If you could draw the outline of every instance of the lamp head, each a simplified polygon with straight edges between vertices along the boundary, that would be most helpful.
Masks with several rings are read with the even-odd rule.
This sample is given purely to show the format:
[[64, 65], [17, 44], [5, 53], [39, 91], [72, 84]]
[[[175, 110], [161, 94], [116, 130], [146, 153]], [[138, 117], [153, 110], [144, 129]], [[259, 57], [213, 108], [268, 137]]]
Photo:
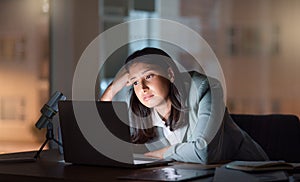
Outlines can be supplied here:
[[42, 114], [39, 119], [35, 125], [38, 129], [45, 128], [46, 128], [48, 124], [53, 117], [58, 111], [58, 101], [62, 100], [66, 100], [66, 97], [60, 92], [56, 91], [51, 97], [49, 101], [42, 107], [40, 111], [41, 111]]

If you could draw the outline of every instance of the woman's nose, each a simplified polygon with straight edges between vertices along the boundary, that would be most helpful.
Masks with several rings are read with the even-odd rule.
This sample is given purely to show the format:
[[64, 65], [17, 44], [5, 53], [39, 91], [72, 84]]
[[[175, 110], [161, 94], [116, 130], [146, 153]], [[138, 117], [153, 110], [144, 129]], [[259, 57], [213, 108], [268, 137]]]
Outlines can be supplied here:
[[149, 87], [148, 88], [147, 84], [145, 80], [142, 80], [141, 83], [141, 87], [143, 91], [147, 90]]

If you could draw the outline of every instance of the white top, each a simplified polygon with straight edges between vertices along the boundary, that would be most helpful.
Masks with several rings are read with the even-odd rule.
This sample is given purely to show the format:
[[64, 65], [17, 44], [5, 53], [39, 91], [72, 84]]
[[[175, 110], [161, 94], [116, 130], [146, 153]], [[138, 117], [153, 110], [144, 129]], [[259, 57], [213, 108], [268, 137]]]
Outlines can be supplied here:
[[188, 126], [186, 124], [182, 129], [178, 129], [172, 132], [171, 130], [170, 132], [170, 126], [166, 127], [164, 122], [159, 115], [158, 112], [153, 109], [152, 115], [153, 126], [162, 127], [163, 129], [163, 133], [164, 135], [171, 145], [176, 145], [174, 144], [180, 143], [182, 142], [185, 134], [185, 130], [181, 130], [184, 128]]

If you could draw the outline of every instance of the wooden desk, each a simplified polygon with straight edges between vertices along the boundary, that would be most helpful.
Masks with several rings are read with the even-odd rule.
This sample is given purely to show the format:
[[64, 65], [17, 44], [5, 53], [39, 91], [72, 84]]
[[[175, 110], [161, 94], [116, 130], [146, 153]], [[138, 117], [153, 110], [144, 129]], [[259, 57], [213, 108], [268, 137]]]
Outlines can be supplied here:
[[[0, 181], [25, 181], [36, 182], [47, 181], [51, 182], [56, 181], [82, 181], [86, 182], [101, 181], [107, 182], [116, 181], [126, 181], [116, 177], [129, 175], [129, 174], [142, 172], [146, 170], [151, 170], [163, 167], [136, 169], [131, 169], [107, 167], [65, 164], [62, 160], [63, 158], [57, 150], [47, 150], [42, 152], [39, 159], [35, 162], [17, 163], [18, 162], [10, 163], [0, 163]], [[215, 176], [214, 176], [192, 180], [192, 181], [209, 182], [214, 180], [223, 182], [224, 180], [231, 181], [249, 181], [253, 182], [251, 174], [249, 174], [238, 171], [227, 169], [221, 167], [216, 170]], [[219, 165], [205, 165], [197, 164], [179, 163], [178, 162], [171, 164], [173, 168], [184, 169], [209, 169], [221, 166]], [[27, 152], [8, 154], [0, 155], [0, 158], [29, 157], [33, 157], [37, 151], [32, 152]], [[300, 180], [299, 172], [295, 174], [290, 174], [289, 181], [295, 182]]]
[[[40, 157], [37, 161], [33, 162], [19, 163], [0, 163], [0, 181], [29, 181], [33, 182], [38, 181], [47, 181], [51, 182], [56, 181], [103, 181], [107, 182], [114, 181], [126, 181], [124, 180], [118, 180], [117, 177], [126, 175], [146, 170], [152, 170], [155, 168], [133, 169], [118, 168], [108, 167], [90, 166], [78, 165], [72, 165], [66, 164], [62, 162], [63, 156], [61, 156], [57, 150], [46, 150], [41, 153]], [[185, 169], [191, 168], [195, 169], [199, 169], [212, 168], [216, 166], [205, 166], [198, 164], [174, 163], [173, 167]], [[0, 155], [0, 158], [25, 157], [34, 156], [35, 152], [26, 152]], [[206, 177], [208, 178], [196, 179], [193, 181], [212, 181], [213, 177]]]

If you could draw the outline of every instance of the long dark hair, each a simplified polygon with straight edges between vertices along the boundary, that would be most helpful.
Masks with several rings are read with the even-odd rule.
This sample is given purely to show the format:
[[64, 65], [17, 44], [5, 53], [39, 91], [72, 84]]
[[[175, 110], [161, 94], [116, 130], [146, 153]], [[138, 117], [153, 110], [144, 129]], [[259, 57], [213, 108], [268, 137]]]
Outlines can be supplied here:
[[[166, 126], [169, 126], [171, 131], [175, 130], [186, 124], [186, 109], [184, 104], [186, 97], [186, 93], [181, 79], [181, 74], [178, 69], [176, 65], [168, 54], [162, 50], [157, 48], [148, 47], [141, 50], [136, 51], [127, 58], [125, 62], [125, 68], [128, 70], [131, 65], [136, 62], [141, 62], [149, 64], [153, 64], [157, 65], [165, 71], [169, 68], [173, 70], [175, 78], [174, 82], [169, 81], [169, 96], [172, 104], [169, 119], [165, 122]], [[143, 105], [136, 96], [135, 92], [131, 89], [130, 107], [132, 111], [131, 116], [131, 137], [133, 143], [145, 143], [153, 139], [156, 135], [152, 122], [151, 115], [151, 109]]]

